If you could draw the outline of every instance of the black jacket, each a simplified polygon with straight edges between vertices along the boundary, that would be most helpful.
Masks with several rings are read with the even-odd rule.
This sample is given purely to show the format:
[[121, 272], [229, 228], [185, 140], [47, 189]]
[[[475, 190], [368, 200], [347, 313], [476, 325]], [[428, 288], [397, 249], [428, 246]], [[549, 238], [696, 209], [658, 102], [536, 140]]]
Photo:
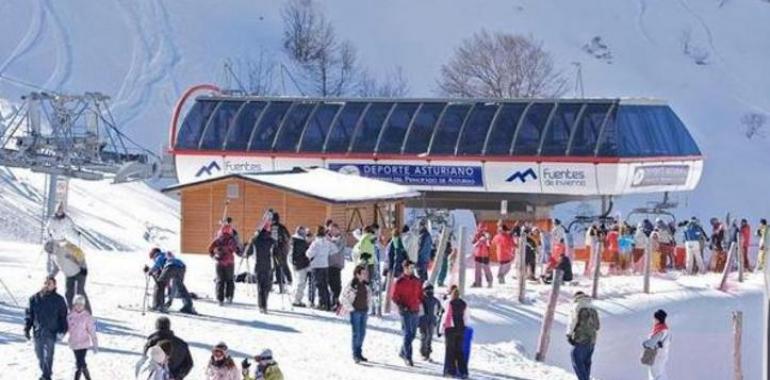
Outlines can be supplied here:
[[29, 306], [26, 310], [25, 325], [25, 331], [33, 330], [35, 337], [44, 334], [62, 334], [66, 333], [68, 329], [67, 316], [68, 310], [66, 302], [62, 296], [55, 292], [47, 292], [41, 291], [29, 298]]
[[188, 344], [181, 339], [175, 336], [172, 330], [159, 330], [148, 336], [144, 349], [145, 356], [150, 347], [160, 344], [162, 348], [166, 344], [170, 344], [170, 353], [168, 363], [169, 370], [172, 376], [176, 380], [183, 380], [189, 373], [193, 366], [193, 360], [188, 347]]
[[251, 240], [247, 248], [250, 254], [255, 254], [255, 272], [258, 273], [262, 272], [264, 273], [268, 273], [272, 271], [272, 248], [275, 242], [275, 240], [271, 237], [271, 233], [263, 229], [255, 236]]
[[303, 238], [293, 237], [292, 240], [292, 264], [296, 270], [301, 270], [307, 268], [310, 264], [310, 260], [306, 257], [306, 252], [309, 246], [307, 240]]
[[571, 282], [573, 279], [572, 264], [569, 258], [565, 254], [561, 259], [557, 266], [557, 270], [558, 269], [563, 271], [563, 282]]

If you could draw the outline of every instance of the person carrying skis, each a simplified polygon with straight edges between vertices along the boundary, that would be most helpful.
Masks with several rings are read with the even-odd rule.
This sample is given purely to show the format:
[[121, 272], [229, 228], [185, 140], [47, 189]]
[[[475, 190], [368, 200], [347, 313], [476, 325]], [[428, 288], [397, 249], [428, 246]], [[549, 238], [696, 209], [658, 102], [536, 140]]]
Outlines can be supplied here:
[[298, 226], [295, 231], [295, 233], [292, 237], [292, 250], [291, 259], [297, 281], [297, 286], [295, 290], [293, 306], [298, 307], [303, 307], [307, 306], [302, 302], [308, 284], [308, 280], [310, 261], [306, 255], [307, 250], [309, 246], [306, 227]]
[[273, 278], [272, 266], [274, 261], [272, 255], [276, 251], [272, 249], [275, 242], [271, 233], [271, 225], [264, 220], [260, 227], [257, 230], [246, 248], [247, 252], [253, 253], [255, 258], [255, 272], [257, 281], [258, 295], [258, 305], [260, 313], [267, 314], [268, 299], [270, 291], [272, 290]]
[[362, 354], [362, 348], [366, 332], [369, 307], [372, 297], [372, 293], [368, 281], [368, 273], [365, 266], [359, 265], [355, 267], [353, 278], [346, 286], [342, 293], [341, 302], [343, 310], [349, 311], [352, 330], [352, 346], [353, 360], [357, 363], [369, 361]]
[[293, 281], [292, 275], [288, 265], [288, 256], [291, 238], [288, 230], [280, 221], [280, 216], [277, 212], [273, 212], [270, 231], [274, 240], [273, 251], [273, 258], [275, 262], [275, 280], [283, 293], [285, 285], [291, 285]]
[[511, 268], [511, 264], [516, 254], [514, 254], [516, 247], [513, 237], [508, 226], [504, 224], [501, 225], [491, 243], [495, 246], [495, 250], [499, 264], [498, 276], [497, 274], [499, 284], [505, 284], [505, 277]]
[[768, 232], [769, 232], [767, 220], [764, 218], [760, 219], [759, 227], [756, 233], [758, 237], [758, 244], [759, 250], [758, 254], [756, 270], [759, 272], [764, 271], [766, 258], [768, 247]]
[[[175, 335], [173, 331], [170, 329], [171, 325], [170, 321], [165, 315], [157, 318], [155, 325], [156, 331], [148, 336], [144, 348], [143, 355], [147, 358], [148, 351], [153, 347], [163, 347], [166, 354], [163, 358], [168, 357], [168, 369], [170, 374], [170, 378], [176, 380], [183, 380], [189, 374], [193, 367], [194, 363], [187, 343]], [[153, 359], [153, 353], [150, 351], [150, 358]]]
[[72, 300], [75, 294], [83, 294], [86, 298], [86, 309], [92, 313], [90, 302], [86, 294], [85, 289], [88, 271], [85, 254], [80, 247], [72, 243], [75, 237], [80, 237], [80, 232], [76, 230], [73, 223], [64, 210], [64, 205], [60, 201], [54, 214], [50, 219], [46, 227], [48, 238], [46, 249], [48, 253], [48, 276], [55, 277], [61, 269], [65, 277], [65, 299], [69, 308], [72, 308]]
[[30, 297], [28, 307], [25, 312], [25, 319], [24, 336], [29, 340], [34, 338], [34, 348], [41, 374], [40, 380], [51, 380], [54, 354], [56, 340], [61, 338], [68, 331], [67, 314], [67, 305], [63, 297], [56, 292], [56, 280], [52, 277], [47, 277], [41, 290], [34, 295]]
[[328, 279], [330, 291], [331, 306], [334, 311], [339, 306], [339, 300], [342, 289], [342, 284], [341, 273], [345, 265], [345, 244], [340, 231], [339, 227], [336, 223], [330, 222], [327, 226], [327, 234], [332, 245], [333, 249], [329, 257]]
[[441, 330], [445, 336], [445, 354], [444, 377], [458, 377], [462, 379], [468, 379], [468, 358], [465, 353], [463, 347], [470, 314], [467, 303], [460, 297], [459, 288], [454, 285], [450, 289], [449, 294], [449, 298], [443, 307], [445, 311], [440, 326]]
[[282, 373], [276, 361], [274, 360], [272, 352], [270, 349], [264, 349], [261, 353], [254, 358], [257, 363], [256, 376], [256, 380], [283, 380], [284, 378]]
[[98, 351], [98, 346], [95, 321], [89, 312], [85, 308], [86, 298], [81, 295], [76, 295], [73, 300], [73, 307], [67, 317], [68, 329], [68, 343], [74, 354], [76, 365], [75, 380], [79, 380], [83, 376], [85, 380], [92, 380], [86, 363], [86, 355], [89, 348], [95, 353]]
[[486, 228], [483, 224], [479, 223], [476, 234], [473, 240], [473, 251], [475, 266], [475, 274], [474, 281], [471, 287], [482, 287], [482, 271], [483, 271], [487, 281], [488, 287], [492, 287], [493, 278], [491, 270], [489, 267], [490, 258], [489, 257], [489, 250], [490, 246], [489, 235], [486, 231]]
[[153, 304], [150, 310], [165, 312], [167, 309], [165, 298], [166, 289], [171, 283], [172, 287], [171, 298], [177, 295], [183, 299], [183, 306], [180, 312], [188, 314], [197, 314], [193, 306], [192, 298], [189, 293], [184, 283], [184, 279], [187, 266], [170, 252], [165, 252], [156, 247], [150, 251], [149, 256], [153, 263], [152, 267], [144, 267], [145, 273], [153, 278], [156, 284], [153, 299]]
[[590, 380], [590, 375], [594, 348], [596, 343], [597, 333], [600, 328], [600, 322], [597, 312], [591, 303], [591, 298], [583, 292], [579, 291], [575, 293], [573, 309], [569, 317], [567, 340], [573, 347], [571, 354], [572, 365], [578, 380]]
[[141, 366], [137, 373], [136, 380], [169, 380], [173, 379], [168, 367], [168, 356], [160, 346], [161, 345], [154, 345], [147, 350], [148, 358]]
[[654, 314], [654, 320], [652, 332], [647, 340], [642, 343], [644, 348], [657, 351], [651, 364], [648, 369], [648, 380], [667, 380], [666, 366], [669, 355], [671, 336], [668, 326], [666, 324], [667, 313], [663, 310], [659, 309]]
[[706, 269], [702, 258], [700, 252], [701, 241], [703, 237], [702, 234], [703, 230], [699, 225], [696, 218], [692, 217], [683, 230], [684, 235], [686, 255], [686, 273], [693, 274], [693, 265], [697, 265], [697, 269], [701, 274], [705, 273]]
[[434, 296], [434, 288], [431, 283], [426, 281], [423, 285], [423, 297], [420, 310], [418, 327], [420, 332], [420, 352], [424, 361], [431, 361], [430, 357], [432, 352], [432, 341], [438, 322], [438, 316], [443, 313], [443, 309], [441, 305], [441, 301]]
[[205, 374], [207, 380], [242, 380], [242, 375], [234, 361], [228, 353], [228, 347], [224, 342], [220, 342], [212, 348], [212, 352]]
[[318, 309], [327, 311], [331, 311], [331, 297], [329, 291], [328, 277], [329, 257], [337, 248], [331, 241], [323, 226], [318, 226], [316, 237], [310, 245], [306, 253], [306, 255], [310, 261], [310, 265], [313, 275], [313, 280], [317, 288], [318, 296]]
[[216, 264], [215, 268], [216, 272], [216, 296], [220, 306], [226, 302], [229, 304], [233, 302], [235, 284], [234, 280], [235, 262], [235, 255], [241, 255], [240, 246], [239, 242], [234, 238], [232, 226], [225, 224], [220, 229], [216, 237], [208, 247], [208, 251], [211, 257], [215, 260]]
[[422, 289], [422, 281], [414, 275], [414, 264], [410, 261], [405, 261], [403, 265], [404, 273], [395, 281], [392, 300], [398, 307], [402, 320], [403, 344], [399, 354], [408, 366], [413, 366], [412, 353], [412, 343], [415, 337], [419, 318], [418, 315], [422, 301], [423, 296]]

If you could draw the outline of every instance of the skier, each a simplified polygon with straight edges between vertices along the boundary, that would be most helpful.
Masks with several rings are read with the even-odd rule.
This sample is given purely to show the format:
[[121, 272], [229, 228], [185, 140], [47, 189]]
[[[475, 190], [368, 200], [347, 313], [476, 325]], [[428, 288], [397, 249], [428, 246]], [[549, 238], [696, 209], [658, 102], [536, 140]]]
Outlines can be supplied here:
[[171, 298], [176, 292], [183, 300], [183, 306], [180, 312], [188, 314], [197, 314], [193, 307], [192, 299], [184, 283], [184, 279], [186, 270], [186, 266], [181, 260], [177, 258], [170, 252], [165, 252], [156, 247], [150, 251], [149, 256], [154, 263], [151, 268], [145, 266], [145, 273], [155, 279], [156, 285], [151, 310], [163, 312], [167, 310], [165, 299], [165, 292], [169, 284], [173, 284], [173, 290]]
[[449, 268], [450, 256], [453, 250], [454, 233], [450, 233], [445, 249], [443, 257], [439, 264], [440, 266], [438, 276], [438, 286], [443, 287], [445, 286], [445, 280], [448, 274]]
[[430, 356], [432, 352], [432, 339], [438, 323], [438, 316], [443, 313], [443, 309], [439, 300], [434, 296], [434, 288], [431, 283], [426, 281], [423, 285], [423, 296], [419, 316], [420, 345], [420, 352], [424, 361], [431, 361]]
[[710, 223], [712, 227], [711, 243], [710, 247], [712, 251], [712, 255], [710, 261], [710, 266], [714, 271], [721, 272], [724, 268], [727, 259], [727, 255], [724, 249], [725, 231], [726, 230], [724, 224], [720, 222], [717, 218], [711, 218]]
[[476, 234], [473, 240], [474, 251], [475, 273], [474, 282], [471, 287], [482, 287], [482, 270], [484, 273], [489, 287], [492, 288], [492, 273], [489, 267], [489, 249], [490, 245], [489, 240], [489, 236], [484, 225], [479, 223]]
[[407, 251], [402, 238], [401, 237], [401, 231], [397, 228], [393, 228], [391, 239], [386, 248], [387, 256], [387, 265], [384, 272], [384, 276], [392, 275], [392, 278], [399, 278], [403, 272], [403, 262], [408, 259]]
[[272, 277], [273, 253], [276, 252], [273, 248], [275, 241], [271, 234], [271, 225], [268, 223], [262, 223], [262, 227], [257, 230], [246, 248], [247, 252], [253, 252], [255, 259], [255, 272], [257, 281], [258, 295], [258, 303], [260, 313], [267, 313], [268, 299], [273, 284]]
[[305, 292], [308, 285], [308, 280], [310, 261], [306, 255], [307, 250], [309, 245], [307, 237], [307, 230], [302, 226], [298, 226], [295, 231], [295, 233], [292, 237], [292, 252], [291, 257], [297, 281], [297, 285], [295, 292], [293, 306], [298, 307], [305, 307], [306, 305], [302, 301]]
[[399, 354], [408, 366], [413, 366], [412, 353], [412, 342], [416, 334], [418, 319], [418, 315], [422, 301], [422, 281], [414, 275], [414, 264], [410, 261], [405, 261], [403, 265], [404, 273], [395, 282], [392, 299], [395, 304], [399, 307], [399, 311], [402, 319], [403, 344]]
[[428, 280], [428, 266], [431, 259], [431, 254], [433, 247], [432, 238], [425, 221], [421, 221], [419, 231], [419, 246], [417, 264], [417, 272], [420, 280], [424, 282]]
[[168, 356], [160, 346], [161, 345], [152, 345], [147, 351], [149, 357], [142, 365], [137, 374], [136, 379], [139, 380], [166, 380], [177, 379], [172, 377], [168, 367]]
[[[567, 232], [566, 228], [562, 225], [561, 221], [556, 217], [553, 221], [553, 227], [551, 231], [551, 242], [566, 242]], [[551, 247], [552, 251], [552, 257], [559, 257], [559, 255], [553, 255], [553, 250], [557, 249], [553, 243]]]
[[464, 351], [464, 344], [470, 313], [467, 304], [460, 296], [458, 287], [453, 285], [450, 290], [449, 299], [444, 305], [445, 312], [440, 327], [445, 336], [445, 354], [444, 377], [458, 377], [462, 379], [468, 378], [468, 358]]
[[242, 380], [242, 375], [235, 363], [228, 353], [228, 347], [224, 342], [220, 342], [212, 348], [212, 353], [205, 373], [206, 377], [206, 380]]
[[273, 358], [272, 350], [268, 349], [264, 349], [259, 355], [254, 358], [257, 361], [256, 380], [283, 380], [284, 378], [280, 369], [277, 363]]
[[85, 308], [86, 301], [85, 297], [81, 295], [76, 295], [73, 300], [73, 307], [67, 317], [68, 329], [68, 343], [74, 354], [76, 365], [75, 380], [79, 380], [83, 376], [85, 380], [92, 380], [86, 364], [86, 355], [89, 348], [95, 353], [98, 351], [95, 320]]
[[334, 248], [329, 257], [328, 280], [331, 293], [331, 299], [332, 309], [336, 309], [338, 307], [340, 295], [342, 290], [342, 286], [341, 273], [345, 265], [345, 246], [344, 239], [342, 239], [340, 230], [337, 224], [332, 222], [327, 225], [327, 235]]
[[358, 237], [358, 241], [353, 248], [353, 258], [356, 265], [364, 265], [367, 267], [367, 271], [371, 274], [375, 269], [375, 263], [376, 259], [375, 256], [376, 252], [375, 243], [376, 237], [373, 226], [370, 225], [365, 227], [362, 234]]
[[645, 231], [645, 226], [644, 222], [639, 222], [636, 227], [636, 230], [634, 234], [634, 249], [643, 249], [644, 254], [640, 256], [638, 260], [634, 261], [633, 265], [634, 269], [634, 273], [641, 273], [644, 271], [644, 267], [646, 258], [645, 255], [652, 253], [648, 251], [648, 243], [650, 242], [649, 235]]
[[276, 212], [272, 212], [272, 224], [270, 230], [273, 239], [275, 243], [273, 246], [273, 256], [275, 263], [275, 279], [281, 290], [282, 293], [286, 284], [291, 285], [293, 281], [291, 272], [289, 268], [287, 258], [291, 239], [289, 231], [284, 225], [280, 223], [280, 215]]
[[[173, 331], [170, 329], [171, 325], [170, 321], [166, 316], [162, 316], [156, 319], [155, 325], [156, 331], [149, 335], [145, 344], [143, 354], [146, 357], [151, 347], [163, 346], [168, 358], [168, 369], [170, 374], [170, 378], [176, 380], [183, 380], [190, 372], [194, 363], [187, 343], [175, 335]], [[153, 358], [153, 353], [150, 353], [150, 358]]]
[[666, 322], [667, 313], [663, 310], [658, 309], [654, 314], [654, 322], [652, 331], [649, 338], [643, 342], [643, 347], [649, 349], [656, 351], [653, 363], [649, 366], [648, 373], [648, 380], [667, 380], [666, 366], [668, 359], [671, 339], [671, 335]]
[[624, 222], [620, 227], [620, 236], [618, 241], [619, 257], [619, 269], [622, 274], [626, 274], [633, 263], [633, 255], [634, 239], [631, 226]]
[[508, 226], [503, 224], [498, 230], [491, 243], [495, 246], [497, 257], [499, 264], [498, 276], [498, 281], [501, 285], [505, 283], [505, 277], [511, 268], [511, 264], [516, 254], [514, 254], [516, 247], [513, 237]]
[[749, 260], [748, 253], [751, 237], [751, 228], [748, 223], [747, 219], [741, 219], [739, 232], [740, 236], [740, 256], [743, 261], [743, 266], [746, 271], [751, 271], [752, 269]]
[[26, 311], [25, 319], [24, 336], [29, 340], [34, 337], [34, 347], [40, 369], [42, 374], [39, 380], [51, 380], [54, 354], [56, 340], [61, 338], [68, 331], [67, 314], [67, 305], [63, 297], [56, 292], [56, 280], [52, 276], [45, 279], [43, 288], [29, 299], [29, 305]]
[[525, 263], [528, 272], [527, 279], [533, 281], [537, 280], [535, 276], [536, 272], [536, 263], [538, 244], [536, 239], [534, 235], [534, 230], [528, 227], [523, 230], [524, 232], [522, 236], [525, 240]]
[[232, 227], [226, 224], [220, 228], [216, 238], [211, 243], [208, 248], [209, 255], [216, 261], [216, 296], [220, 305], [226, 303], [231, 304], [233, 300], [235, 283], [234, 282], [235, 260], [234, 255], [241, 255], [240, 246], [239, 242], [234, 237]]
[[768, 247], [768, 232], [770, 232], [768, 228], [768, 224], [765, 218], [760, 219], [759, 227], [757, 231], [759, 252], [758, 255], [756, 270], [759, 271], [764, 271], [767, 251]]
[[583, 292], [579, 291], [575, 293], [573, 309], [569, 317], [567, 340], [573, 347], [571, 354], [572, 365], [578, 380], [590, 380], [591, 365], [592, 357], [596, 341], [597, 333], [600, 328], [600, 323], [597, 311], [594, 308], [591, 303], [591, 298]]
[[362, 348], [366, 332], [369, 304], [372, 297], [372, 293], [368, 281], [368, 273], [365, 266], [359, 265], [355, 267], [353, 278], [350, 283], [346, 286], [342, 294], [341, 301], [343, 309], [350, 312], [350, 321], [352, 329], [352, 346], [353, 360], [357, 363], [369, 361], [362, 354]]
[[310, 261], [310, 268], [312, 269], [313, 277], [318, 293], [318, 309], [327, 311], [331, 310], [331, 301], [329, 291], [328, 278], [329, 256], [336, 250], [336, 246], [331, 242], [323, 226], [319, 226], [316, 237], [310, 245], [306, 253]]
[[686, 254], [686, 273], [691, 274], [693, 273], [693, 263], [697, 266], [698, 271], [702, 274], [705, 273], [706, 269], [702, 258], [700, 254], [700, 248], [703, 230], [699, 225], [696, 218], [692, 217], [684, 229], [684, 235]]

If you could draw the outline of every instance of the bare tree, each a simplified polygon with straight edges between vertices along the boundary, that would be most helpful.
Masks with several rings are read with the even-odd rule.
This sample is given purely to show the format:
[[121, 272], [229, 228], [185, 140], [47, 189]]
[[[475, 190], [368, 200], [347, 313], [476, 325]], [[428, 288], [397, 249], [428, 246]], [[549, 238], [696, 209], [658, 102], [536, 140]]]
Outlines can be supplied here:
[[312, 0], [288, 0], [281, 12], [284, 25], [283, 46], [285, 52], [299, 81], [297, 85], [300, 92], [324, 96], [338, 96], [350, 93], [356, 85], [358, 72], [356, 48], [348, 41], [340, 41], [337, 37], [332, 23], [326, 19], [324, 14]]
[[253, 58], [226, 59], [224, 63], [224, 77], [222, 81], [222, 87], [227, 89], [236, 90], [253, 95], [275, 95], [276, 91], [274, 83], [276, 78], [276, 62], [267, 56], [264, 50], [260, 49], [257, 57]]
[[756, 137], [764, 138], [766, 136], [765, 125], [767, 122], [767, 116], [764, 114], [753, 112], [744, 114], [741, 118], [741, 123], [743, 127], [743, 131], [745, 135], [748, 139], [752, 139]]
[[438, 84], [440, 92], [447, 96], [462, 97], [559, 97], [566, 91], [566, 80], [561, 72], [555, 68], [551, 54], [544, 50], [543, 44], [530, 37], [501, 33], [492, 34], [482, 31], [463, 41], [457, 49], [449, 63], [442, 65], [440, 78]]
[[410, 91], [409, 85], [401, 66], [397, 66], [387, 74], [383, 81], [379, 81], [364, 70], [360, 75], [359, 87], [357, 92], [359, 96], [366, 97], [396, 98], [406, 96]]

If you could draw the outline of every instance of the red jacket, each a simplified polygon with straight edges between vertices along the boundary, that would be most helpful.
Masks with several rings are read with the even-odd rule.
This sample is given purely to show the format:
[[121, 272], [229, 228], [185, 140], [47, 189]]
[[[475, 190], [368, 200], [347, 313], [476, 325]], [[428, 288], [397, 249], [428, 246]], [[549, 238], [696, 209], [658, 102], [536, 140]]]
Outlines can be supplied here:
[[516, 245], [511, 234], [498, 232], [492, 240], [492, 243], [495, 244], [498, 261], [502, 263], [506, 263], [512, 261], [514, 258], [514, 250], [516, 247]]
[[240, 248], [233, 235], [226, 233], [222, 233], [211, 243], [208, 250], [211, 257], [212, 257], [217, 261], [217, 265], [224, 266], [234, 266], [234, 260], [235, 262], [234, 254], [240, 254]]
[[395, 281], [392, 299], [394, 303], [402, 309], [405, 309], [412, 312], [419, 312], [423, 297], [422, 287], [422, 283], [420, 279], [413, 275], [408, 275], [404, 274]]

